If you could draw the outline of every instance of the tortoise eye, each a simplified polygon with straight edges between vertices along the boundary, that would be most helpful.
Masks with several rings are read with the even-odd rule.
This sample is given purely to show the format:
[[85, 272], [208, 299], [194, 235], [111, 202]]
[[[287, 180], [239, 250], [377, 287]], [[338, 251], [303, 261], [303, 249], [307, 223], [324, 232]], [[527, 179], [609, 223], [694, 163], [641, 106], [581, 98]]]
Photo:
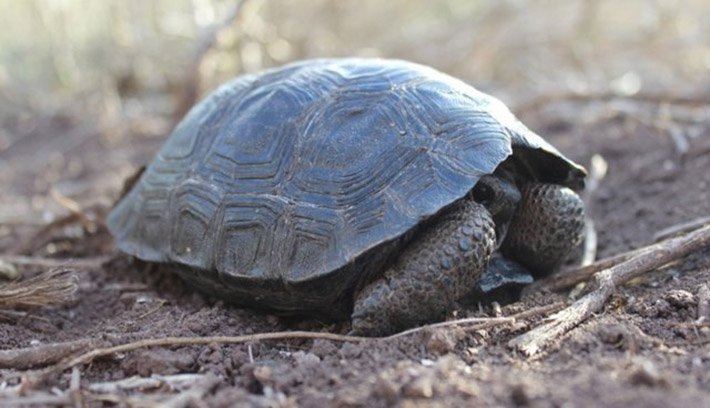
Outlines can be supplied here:
[[472, 192], [474, 200], [479, 203], [484, 205], [488, 205], [494, 200], [495, 196], [494, 189], [490, 186], [483, 182], [479, 181], [475, 187]]

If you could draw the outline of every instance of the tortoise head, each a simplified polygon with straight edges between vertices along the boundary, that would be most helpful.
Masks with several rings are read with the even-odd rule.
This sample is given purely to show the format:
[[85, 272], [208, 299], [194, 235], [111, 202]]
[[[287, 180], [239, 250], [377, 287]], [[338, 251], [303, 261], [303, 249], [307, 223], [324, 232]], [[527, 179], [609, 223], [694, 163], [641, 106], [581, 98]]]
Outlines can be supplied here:
[[496, 228], [497, 244], [501, 244], [506, 234], [508, 225], [509, 225], [521, 198], [521, 194], [515, 182], [515, 174], [509, 166], [505, 165], [501, 165], [492, 175], [485, 175], [480, 178], [471, 193], [473, 200], [485, 206], [493, 218]]

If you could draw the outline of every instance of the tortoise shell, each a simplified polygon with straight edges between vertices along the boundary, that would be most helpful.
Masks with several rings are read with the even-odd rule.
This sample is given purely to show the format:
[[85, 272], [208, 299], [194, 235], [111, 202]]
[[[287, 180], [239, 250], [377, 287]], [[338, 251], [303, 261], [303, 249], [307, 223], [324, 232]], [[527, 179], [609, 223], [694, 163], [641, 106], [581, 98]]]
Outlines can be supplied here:
[[121, 250], [145, 261], [176, 264], [184, 277], [201, 287], [228, 297], [245, 296], [235, 302], [288, 310], [315, 309], [337, 299], [377, 272], [418, 226], [470, 192], [482, 175], [490, 174], [512, 153], [527, 158], [529, 177], [579, 188], [584, 177], [584, 170], [561, 155], [556, 149], [521, 124], [500, 101], [434, 69], [404, 61], [372, 59], [324, 59], [304, 61], [231, 80], [194, 107], [177, 127], [132, 189], [123, 197], [108, 217], [108, 226]]

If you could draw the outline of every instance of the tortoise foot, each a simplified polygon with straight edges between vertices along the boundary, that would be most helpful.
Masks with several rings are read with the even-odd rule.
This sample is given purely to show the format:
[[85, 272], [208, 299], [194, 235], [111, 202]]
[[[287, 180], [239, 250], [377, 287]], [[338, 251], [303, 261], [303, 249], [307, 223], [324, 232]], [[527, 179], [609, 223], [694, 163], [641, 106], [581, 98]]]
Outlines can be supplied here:
[[584, 222], [584, 205], [580, 197], [570, 189], [556, 185], [535, 183], [524, 187], [521, 192], [522, 197], [508, 230], [508, 235], [503, 243], [502, 251], [505, 256], [518, 262], [527, 268], [537, 277], [549, 275], [557, 270], [576, 246], [580, 244], [583, 238]]
[[352, 318], [352, 335], [381, 336], [433, 321], [441, 320], [460, 297], [466, 294], [478, 280], [485, 270], [496, 243], [493, 220], [484, 206], [473, 201], [464, 200], [431, 225], [409, 244], [392, 267], [385, 271], [384, 275], [363, 288], [356, 296]]

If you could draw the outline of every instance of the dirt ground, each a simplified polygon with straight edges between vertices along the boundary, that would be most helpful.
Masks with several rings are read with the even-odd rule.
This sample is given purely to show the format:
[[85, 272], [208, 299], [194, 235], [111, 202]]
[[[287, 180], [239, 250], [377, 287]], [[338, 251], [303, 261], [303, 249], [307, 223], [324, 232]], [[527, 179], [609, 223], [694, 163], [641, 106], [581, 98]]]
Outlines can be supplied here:
[[[710, 328], [697, 321], [698, 287], [710, 281], [710, 252], [706, 250], [621, 287], [603, 310], [564, 336], [555, 346], [530, 360], [507, 347], [508, 340], [538, 324], [539, 319], [471, 331], [464, 327], [426, 330], [393, 340], [374, 340], [361, 343], [295, 339], [228, 345], [147, 348], [100, 359], [79, 367], [79, 391], [88, 405], [152, 406], [161, 400], [170, 406], [439, 406], [630, 407], [710, 407]], [[73, 268], [80, 281], [74, 302], [62, 307], [37, 309], [0, 320], [0, 349], [5, 350], [83, 339], [96, 339], [108, 344], [171, 336], [227, 336], [298, 329], [338, 333], [348, 330], [344, 325], [307, 320], [283, 319], [251, 310], [237, 309], [196, 293], [167, 271], [158, 270], [117, 255], [102, 220], [125, 178], [138, 165], [148, 161], [162, 141], [161, 131], [148, 126], [131, 128], [118, 137], [100, 130], [90, 121], [59, 114], [31, 122], [19, 114], [3, 122], [3, 128], [27, 135], [0, 154], [3, 208], [17, 208], [20, 219], [0, 222], [0, 254], [58, 258], [93, 258], [106, 254], [113, 258], [99, 267]], [[681, 106], [702, 115], [680, 137], [654, 122], [647, 122], [606, 100], [554, 101], [522, 112], [522, 118], [566, 154], [589, 167], [593, 156], [597, 167], [608, 167], [597, 188], [586, 196], [598, 235], [598, 259], [654, 242], [653, 235], [664, 228], [710, 214], [710, 114], [700, 106]], [[70, 369], [39, 384], [25, 384], [24, 398], [35, 398], [38, 405], [71, 404], [60, 398], [71, 385]], [[95, 384], [133, 377], [172, 376], [182, 373], [199, 373], [181, 385], [98, 392]], [[505, 306], [499, 312], [490, 306], [459, 308], [455, 317], [509, 315], [532, 307], [567, 299], [565, 293], [535, 297]], [[9, 392], [19, 382], [18, 371], [7, 367], [0, 374], [0, 405], [20, 402], [20, 396]], [[50, 222], [68, 214], [65, 197], [80, 204], [82, 216], [57, 225]], [[39, 266], [19, 266], [25, 276], [33, 276], [49, 268]], [[654, 115], [659, 104], [639, 101], [641, 111]], [[598, 120], [581, 120], [603, 111]]]

